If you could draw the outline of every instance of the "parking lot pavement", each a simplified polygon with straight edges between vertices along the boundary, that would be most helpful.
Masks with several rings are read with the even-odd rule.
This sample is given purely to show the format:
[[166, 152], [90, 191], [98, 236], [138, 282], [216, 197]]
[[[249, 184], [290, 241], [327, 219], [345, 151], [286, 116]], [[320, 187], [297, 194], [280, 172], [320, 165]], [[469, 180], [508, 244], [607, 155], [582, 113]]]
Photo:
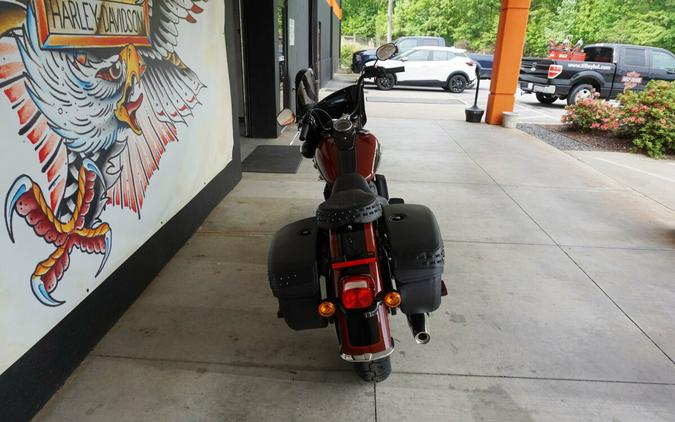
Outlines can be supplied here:
[[[434, 115], [438, 115], [438, 109], [429, 105], [435, 106], [442, 105], [441, 110], [445, 110], [446, 117], [463, 116], [463, 110], [473, 104], [475, 96], [475, 88], [470, 88], [460, 94], [449, 93], [439, 88], [413, 87], [406, 87], [398, 86], [389, 91], [381, 91], [373, 85], [367, 85], [367, 97], [375, 98], [375, 101], [381, 103], [388, 99], [394, 103], [398, 99], [404, 99], [406, 105], [412, 106], [416, 104], [421, 106], [423, 110], [427, 108], [431, 110]], [[564, 113], [565, 101], [559, 100], [550, 105], [540, 104], [536, 99], [534, 94], [521, 95], [520, 89], [516, 94], [515, 112], [520, 113], [519, 122], [524, 123], [559, 124]], [[330, 81], [327, 88], [332, 91], [346, 85], [355, 79], [356, 75], [336, 75], [335, 79]], [[478, 103], [479, 107], [486, 109], [489, 92], [490, 80], [481, 80], [480, 85]], [[458, 100], [456, 104], [448, 104], [447, 100]]]

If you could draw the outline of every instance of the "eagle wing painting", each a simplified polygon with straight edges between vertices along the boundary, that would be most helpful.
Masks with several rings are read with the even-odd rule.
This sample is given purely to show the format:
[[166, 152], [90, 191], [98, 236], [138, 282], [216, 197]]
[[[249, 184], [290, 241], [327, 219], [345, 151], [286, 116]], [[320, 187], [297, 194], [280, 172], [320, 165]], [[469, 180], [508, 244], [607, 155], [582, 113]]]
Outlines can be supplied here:
[[181, 23], [196, 23], [195, 16], [202, 12], [205, 0], [130, 0], [145, 7], [149, 31], [147, 43], [100, 47], [82, 46], [59, 48], [44, 45], [40, 35], [35, 0], [0, 0], [0, 87], [18, 116], [18, 132], [34, 148], [47, 184], [41, 188], [28, 174], [17, 177], [6, 195], [4, 217], [9, 238], [14, 242], [13, 218], [19, 216], [32, 228], [36, 235], [55, 248], [52, 254], [37, 264], [30, 278], [31, 291], [42, 304], [54, 307], [65, 303], [52, 296], [69, 265], [73, 248], [89, 254], [100, 254], [102, 258], [97, 277], [107, 261], [112, 245], [112, 227], [101, 219], [106, 206], [122, 207], [140, 216], [145, 193], [168, 145], [177, 140], [177, 124], [185, 124], [199, 102], [198, 95], [204, 86], [196, 75], [179, 57], [176, 51]]

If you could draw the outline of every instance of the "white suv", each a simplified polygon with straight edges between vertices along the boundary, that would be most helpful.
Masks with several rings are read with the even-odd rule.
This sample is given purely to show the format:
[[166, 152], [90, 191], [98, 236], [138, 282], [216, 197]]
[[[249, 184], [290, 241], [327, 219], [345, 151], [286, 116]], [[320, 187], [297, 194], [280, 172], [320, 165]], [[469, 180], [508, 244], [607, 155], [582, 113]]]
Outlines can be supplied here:
[[[390, 68], [405, 67], [404, 72], [378, 77], [374, 81], [378, 88], [382, 90], [389, 90], [396, 85], [417, 86], [437, 86], [454, 93], [461, 93], [476, 80], [476, 64], [466, 54], [466, 50], [450, 47], [419, 47], [407, 51], [386, 61], [378, 62], [378, 67]], [[369, 62], [365, 66], [372, 66], [374, 62]]]

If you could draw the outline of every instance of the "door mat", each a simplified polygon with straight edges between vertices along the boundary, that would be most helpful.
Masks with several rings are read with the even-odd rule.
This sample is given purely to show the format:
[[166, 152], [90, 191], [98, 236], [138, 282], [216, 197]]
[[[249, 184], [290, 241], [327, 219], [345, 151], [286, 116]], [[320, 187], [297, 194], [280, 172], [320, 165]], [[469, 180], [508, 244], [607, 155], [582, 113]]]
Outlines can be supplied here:
[[242, 172], [272, 173], [297, 173], [301, 162], [303, 158], [301, 154], [299, 146], [292, 146], [260, 145], [242, 162]]
[[370, 102], [395, 103], [406, 103], [429, 104], [440, 104], [463, 105], [467, 104], [463, 101], [458, 99], [445, 99], [423, 98], [397, 97], [385, 97], [367, 96], [367, 101]]

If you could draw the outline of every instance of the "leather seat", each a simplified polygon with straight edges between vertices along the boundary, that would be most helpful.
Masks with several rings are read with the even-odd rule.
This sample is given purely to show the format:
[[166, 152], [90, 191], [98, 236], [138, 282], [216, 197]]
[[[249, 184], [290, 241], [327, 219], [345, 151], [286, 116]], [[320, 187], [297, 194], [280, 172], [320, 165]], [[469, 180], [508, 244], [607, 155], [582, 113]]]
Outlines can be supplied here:
[[320, 228], [327, 229], [337, 228], [349, 224], [358, 223], [363, 224], [372, 222], [380, 218], [382, 211], [380, 200], [376, 194], [372, 192], [367, 182], [360, 174], [354, 173], [350, 173], [338, 177], [334, 184], [330, 198], [320, 205], [317, 211], [317, 223]]

